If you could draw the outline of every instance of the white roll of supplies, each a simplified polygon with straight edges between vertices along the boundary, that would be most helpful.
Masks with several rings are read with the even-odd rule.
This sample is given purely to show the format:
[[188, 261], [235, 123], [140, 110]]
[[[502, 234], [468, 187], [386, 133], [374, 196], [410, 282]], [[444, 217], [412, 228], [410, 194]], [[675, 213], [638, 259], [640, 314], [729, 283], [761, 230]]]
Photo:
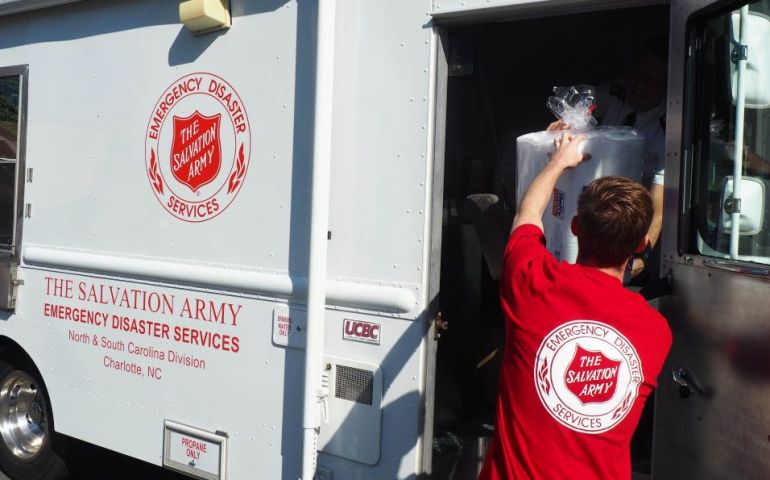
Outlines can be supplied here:
[[[577, 167], [566, 171], [558, 181], [554, 190], [551, 204], [544, 214], [543, 221], [547, 247], [557, 259], [572, 262], [576, 261], [578, 250], [577, 239], [571, 232], [570, 224], [572, 217], [576, 214], [578, 197], [593, 180], [605, 176], [623, 176], [640, 182], [642, 175], [644, 147], [644, 139], [636, 130], [626, 127], [600, 127], [573, 133], [585, 135], [586, 141], [582, 148], [584, 153], [592, 155], [590, 160], [584, 161]], [[517, 137], [517, 178], [516, 185], [517, 209], [527, 188], [542, 170], [549, 160], [549, 154], [554, 150], [554, 139], [561, 136], [563, 132], [552, 132], [540, 131]]]

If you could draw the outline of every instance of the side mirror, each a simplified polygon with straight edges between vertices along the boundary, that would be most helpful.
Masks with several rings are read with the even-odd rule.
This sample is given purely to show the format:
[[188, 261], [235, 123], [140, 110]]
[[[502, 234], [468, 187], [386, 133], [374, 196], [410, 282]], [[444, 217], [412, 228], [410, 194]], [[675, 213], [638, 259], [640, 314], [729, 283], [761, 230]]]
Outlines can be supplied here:
[[733, 176], [728, 176], [723, 180], [721, 192], [722, 205], [723, 207], [720, 215], [722, 231], [729, 234], [732, 230], [732, 213], [737, 207], [739, 211], [739, 235], [756, 235], [762, 231], [765, 208], [766, 188], [765, 183], [761, 178], [751, 177], [743, 177], [740, 182], [740, 193], [741, 201], [739, 206], [733, 205]]
[[767, 87], [770, 83], [770, 17], [764, 14], [756, 12], [749, 12], [746, 19], [746, 31], [743, 36], [745, 45], [741, 45], [740, 38], [740, 14], [737, 10], [731, 15], [730, 56], [730, 78], [732, 98], [735, 104], [738, 94], [738, 61], [745, 56], [746, 60], [746, 68], [743, 80], [745, 95], [745, 104], [747, 108], [770, 108], [770, 91]]

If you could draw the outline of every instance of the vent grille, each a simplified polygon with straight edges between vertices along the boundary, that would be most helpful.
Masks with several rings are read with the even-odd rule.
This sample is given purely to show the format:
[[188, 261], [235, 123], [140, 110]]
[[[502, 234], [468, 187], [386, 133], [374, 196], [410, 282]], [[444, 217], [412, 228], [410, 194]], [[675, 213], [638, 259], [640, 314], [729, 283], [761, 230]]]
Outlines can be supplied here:
[[369, 405], [372, 405], [373, 389], [373, 372], [343, 365], [336, 365], [335, 397]]

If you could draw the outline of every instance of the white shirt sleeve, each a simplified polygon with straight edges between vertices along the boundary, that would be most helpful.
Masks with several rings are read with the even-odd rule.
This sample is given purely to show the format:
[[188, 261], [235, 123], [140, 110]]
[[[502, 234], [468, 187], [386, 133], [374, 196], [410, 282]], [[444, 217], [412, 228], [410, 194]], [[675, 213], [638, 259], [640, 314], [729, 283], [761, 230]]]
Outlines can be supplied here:
[[653, 184], [664, 185], [665, 161], [665, 135], [661, 130], [661, 133], [655, 136], [653, 147], [654, 161], [654, 168], [652, 180]]

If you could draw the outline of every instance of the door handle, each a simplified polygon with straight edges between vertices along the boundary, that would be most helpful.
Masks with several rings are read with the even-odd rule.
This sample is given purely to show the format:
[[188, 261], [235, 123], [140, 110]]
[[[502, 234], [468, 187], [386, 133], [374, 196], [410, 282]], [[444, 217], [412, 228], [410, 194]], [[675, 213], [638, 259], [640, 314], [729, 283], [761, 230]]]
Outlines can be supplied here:
[[689, 368], [685, 366], [681, 366], [671, 371], [672, 379], [679, 387], [679, 394], [681, 398], [688, 398], [692, 392], [694, 392], [706, 398], [710, 397], [709, 390], [701, 386]]
[[681, 398], [688, 398], [691, 392], [690, 381], [690, 374], [689, 370], [685, 367], [680, 367], [671, 371], [672, 379], [679, 387], [679, 394]]

